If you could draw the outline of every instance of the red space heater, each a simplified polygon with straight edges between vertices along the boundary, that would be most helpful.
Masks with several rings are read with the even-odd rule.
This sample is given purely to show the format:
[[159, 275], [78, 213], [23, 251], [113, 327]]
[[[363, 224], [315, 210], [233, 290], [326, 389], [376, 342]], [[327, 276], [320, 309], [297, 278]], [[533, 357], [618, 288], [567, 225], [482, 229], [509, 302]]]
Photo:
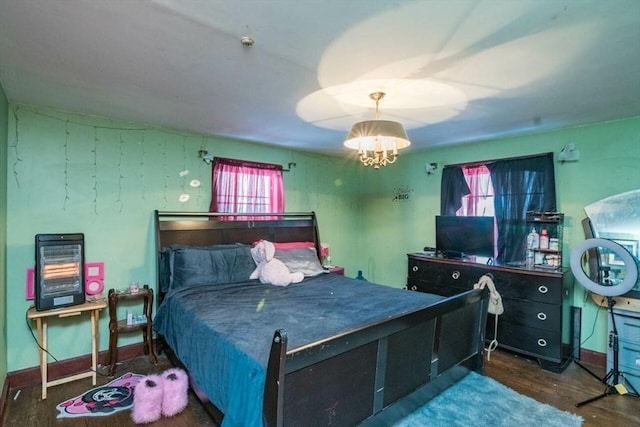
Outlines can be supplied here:
[[36, 310], [40, 311], [85, 303], [84, 274], [84, 236], [81, 232], [71, 234], [36, 234], [35, 239], [35, 246], [36, 250], [35, 259], [35, 304]]

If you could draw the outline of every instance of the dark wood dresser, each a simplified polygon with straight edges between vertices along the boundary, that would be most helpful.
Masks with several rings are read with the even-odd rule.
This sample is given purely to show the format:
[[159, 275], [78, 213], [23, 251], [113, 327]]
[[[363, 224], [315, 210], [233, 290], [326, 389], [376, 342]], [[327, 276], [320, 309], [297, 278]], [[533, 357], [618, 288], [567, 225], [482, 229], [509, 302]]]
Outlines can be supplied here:
[[[498, 319], [497, 339], [500, 347], [537, 358], [543, 368], [560, 373], [570, 359], [571, 327], [570, 313], [573, 290], [573, 278], [569, 269], [548, 270], [544, 269], [481, 264], [465, 259], [447, 259], [420, 253], [408, 254], [408, 269], [407, 288], [411, 290], [449, 296], [471, 289], [483, 274], [491, 273], [497, 290], [502, 296], [504, 312]], [[487, 340], [493, 340], [495, 315], [489, 314], [487, 324]]]

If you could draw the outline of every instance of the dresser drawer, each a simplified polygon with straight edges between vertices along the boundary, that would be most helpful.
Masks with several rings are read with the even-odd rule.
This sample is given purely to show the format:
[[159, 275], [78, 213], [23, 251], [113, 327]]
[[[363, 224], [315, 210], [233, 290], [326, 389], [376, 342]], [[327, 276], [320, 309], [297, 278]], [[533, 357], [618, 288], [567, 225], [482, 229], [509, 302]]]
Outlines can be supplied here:
[[435, 284], [454, 287], [464, 290], [468, 290], [472, 289], [474, 284], [478, 282], [479, 278], [484, 274], [482, 270], [476, 267], [461, 265], [452, 265], [429, 262], [416, 259], [410, 258], [408, 264], [408, 278], [415, 279]]
[[[542, 329], [532, 328], [506, 322], [498, 319], [498, 345], [514, 350], [533, 355], [556, 362], [560, 362], [562, 358], [561, 331], [550, 331]], [[494, 331], [492, 322], [491, 327], [487, 323], [487, 337], [492, 340]]]
[[467, 289], [463, 289], [451, 286], [434, 283], [427, 281], [408, 278], [407, 281], [407, 289], [421, 292], [435, 294], [448, 297], [464, 292]]
[[549, 304], [534, 302], [528, 302], [517, 300], [503, 298], [504, 313], [500, 317], [499, 322], [503, 321], [524, 326], [553, 331], [557, 331], [561, 330], [562, 324], [562, 306], [555, 304]]
[[509, 298], [547, 303], [561, 303], [563, 297], [562, 276], [553, 276], [508, 272], [488, 266], [458, 264], [428, 261], [417, 258], [408, 257], [408, 279], [415, 279], [441, 286], [452, 286], [464, 290], [472, 289], [474, 284], [485, 274], [490, 273], [498, 291], [503, 298]]
[[546, 303], [554, 303], [558, 304], [562, 299], [563, 291], [561, 278], [534, 275], [530, 274], [517, 274], [500, 271], [493, 272], [494, 278], [494, 282], [499, 293], [505, 298], [511, 298], [529, 301], [534, 301]]

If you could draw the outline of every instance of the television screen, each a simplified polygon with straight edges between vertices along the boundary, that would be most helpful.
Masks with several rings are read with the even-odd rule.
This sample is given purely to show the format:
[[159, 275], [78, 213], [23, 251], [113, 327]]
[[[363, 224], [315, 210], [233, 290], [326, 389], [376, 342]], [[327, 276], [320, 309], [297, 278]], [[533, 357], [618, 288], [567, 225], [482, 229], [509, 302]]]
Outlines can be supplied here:
[[494, 217], [482, 216], [436, 216], [436, 251], [445, 256], [451, 257], [460, 256], [471, 256], [494, 257]]

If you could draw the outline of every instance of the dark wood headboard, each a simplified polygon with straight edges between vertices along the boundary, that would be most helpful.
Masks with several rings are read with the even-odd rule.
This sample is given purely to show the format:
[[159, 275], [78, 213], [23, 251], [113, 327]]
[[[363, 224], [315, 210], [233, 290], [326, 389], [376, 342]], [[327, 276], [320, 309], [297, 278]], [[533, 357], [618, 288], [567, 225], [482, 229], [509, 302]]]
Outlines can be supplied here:
[[161, 249], [172, 245], [203, 246], [238, 243], [251, 244], [261, 239], [277, 242], [313, 241], [320, 260], [320, 241], [315, 212], [250, 214], [250, 218], [246, 213], [239, 214], [204, 212], [179, 212], [161, 211], [155, 210], [156, 246], [158, 261]]
[[251, 219], [247, 219], [247, 213], [238, 214], [203, 212], [164, 212], [155, 210], [155, 214], [157, 246], [158, 250], [171, 245], [176, 244], [195, 246], [236, 243], [251, 244], [257, 240], [264, 239], [275, 242], [312, 241], [319, 247], [319, 236], [315, 212], [268, 214], [251, 214]]

